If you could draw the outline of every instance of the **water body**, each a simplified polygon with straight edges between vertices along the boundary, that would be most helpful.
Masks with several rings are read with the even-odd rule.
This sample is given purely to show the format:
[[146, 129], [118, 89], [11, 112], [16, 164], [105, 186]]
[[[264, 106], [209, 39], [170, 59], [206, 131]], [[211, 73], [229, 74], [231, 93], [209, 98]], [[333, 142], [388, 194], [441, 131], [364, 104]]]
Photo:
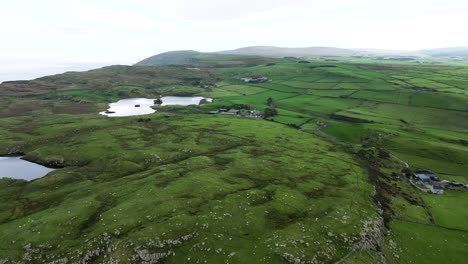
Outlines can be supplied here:
[[[4, 81], [25, 80], [29, 80], [41, 77], [55, 74], [59, 74], [70, 71], [85, 71], [115, 64], [115, 62], [102, 62], [97, 63], [89, 62], [74, 62], [58, 61], [53, 58], [38, 58], [10, 56], [6, 56], [0, 55], [0, 83]], [[122, 64], [121, 62], [116, 64]]]
[[[150, 114], [157, 111], [151, 108], [154, 104], [155, 99], [141, 98], [130, 98], [128, 99], [122, 99], [115, 103], [109, 104], [109, 109], [105, 112], [100, 112], [100, 114], [112, 117], [117, 117], [132, 116]], [[213, 99], [202, 97], [189, 97], [169, 96], [160, 98], [162, 99], [162, 106], [169, 105], [199, 105], [201, 100], [206, 99], [209, 103]]]
[[21, 157], [0, 157], [0, 178], [4, 178], [6, 177], [16, 179], [21, 179], [30, 181], [31, 180], [43, 177], [44, 176], [54, 170], [35, 163], [30, 162], [25, 160], [22, 160]]

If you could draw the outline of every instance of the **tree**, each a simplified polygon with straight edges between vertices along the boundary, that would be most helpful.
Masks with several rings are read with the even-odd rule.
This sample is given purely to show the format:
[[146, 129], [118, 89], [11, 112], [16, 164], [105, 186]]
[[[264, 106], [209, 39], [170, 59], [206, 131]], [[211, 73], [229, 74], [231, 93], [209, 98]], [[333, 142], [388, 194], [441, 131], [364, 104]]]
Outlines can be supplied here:
[[273, 98], [269, 97], [267, 100], [267, 104], [270, 108], [275, 109], [274, 101]]
[[264, 111], [264, 117], [266, 118], [277, 115], [277, 110], [275, 109], [270, 108], [266, 108]]

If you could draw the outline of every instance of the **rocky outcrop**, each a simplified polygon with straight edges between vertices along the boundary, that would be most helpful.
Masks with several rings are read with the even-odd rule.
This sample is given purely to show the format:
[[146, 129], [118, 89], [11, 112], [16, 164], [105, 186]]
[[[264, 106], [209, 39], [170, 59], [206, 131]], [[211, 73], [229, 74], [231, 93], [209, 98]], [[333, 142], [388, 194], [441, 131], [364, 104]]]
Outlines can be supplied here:
[[360, 237], [358, 241], [353, 245], [353, 250], [359, 250], [363, 251], [368, 250], [378, 251], [383, 243], [385, 238], [385, 230], [384, 219], [380, 216], [376, 217], [363, 222], [363, 227], [360, 233]]
[[129, 263], [141, 263], [150, 264], [159, 263], [171, 256], [175, 256], [175, 249], [199, 234], [195, 232], [190, 233], [171, 239], [152, 241], [154, 240], [138, 243], [130, 242], [122, 244], [116, 243], [114, 239], [121, 236], [121, 231], [117, 229], [112, 233], [106, 233], [94, 238], [86, 240], [86, 246], [80, 250], [75, 250], [63, 253], [51, 253], [60, 248], [60, 245], [54, 245], [47, 243], [36, 245], [28, 244], [23, 247], [23, 254], [20, 260], [15, 260], [8, 258], [0, 259], [0, 264], [13, 263], [40, 263], [63, 264], [68, 263], [79, 264], [98, 263], [108, 263], [116, 264], [120, 262], [119, 260], [114, 258], [114, 252], [121, 250], [135, 252], [126, 259]]

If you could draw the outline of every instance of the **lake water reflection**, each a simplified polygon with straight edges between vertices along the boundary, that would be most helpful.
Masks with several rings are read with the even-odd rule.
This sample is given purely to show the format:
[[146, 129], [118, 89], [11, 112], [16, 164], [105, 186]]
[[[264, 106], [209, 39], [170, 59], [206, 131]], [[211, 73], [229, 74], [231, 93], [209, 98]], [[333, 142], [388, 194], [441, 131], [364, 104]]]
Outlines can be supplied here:
[[[100, 113], [102, 115], [113, 117], [117, 117], [132, 116], [150, 114], [157, 111], [151, 108], [154, 104], [155, 99], [141, 98], [130, 98], [128, 99], [122, 99], [115, 103], [111, 103], [108, 110]], [[203, 97], [187, 97], [171, 96], [161, 97], [162, 102], [162, 106], [169, 105], [199, 105], [204, 98], [207, 102], [212, 102], [212, 99]]]
[[0, 157], [0, 178], [4, 178], [6, 177], [16, 179], [21, 179], [30, 181], [31, 180], [43, 177], [44, 176], [54, 170], [49, 168], [42, 166], [38, 164], [23, 160], [19, 157]]

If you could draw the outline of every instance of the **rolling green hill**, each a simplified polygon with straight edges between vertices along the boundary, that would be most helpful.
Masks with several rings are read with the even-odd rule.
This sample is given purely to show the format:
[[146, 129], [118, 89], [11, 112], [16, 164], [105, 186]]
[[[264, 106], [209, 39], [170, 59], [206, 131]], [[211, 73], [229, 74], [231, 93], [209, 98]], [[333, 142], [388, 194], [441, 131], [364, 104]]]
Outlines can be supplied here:
[[139, 66], [158, 66], [179, 65], [183, 65], [197, 67], [203, 66], [204, 67], [219, 67], [242, 66], [246, 66], [275, 61], [275, 59], [263, 57], [255, 55], [240, 55], [228, 54], [206, 53], [191, 51], [170, 51], [147, 58], [135, 64]]
[[198, 55], [201, 54], [200, 52], [188, 50], [189, 51], [172, 51], [159, 54], [145, 59], [135, 64], [138, 65], [146, 65], [161, 66], [165, 65], [184, 64], [189, 64], [199, 62]]
[[[467, 188], [448, 188], [442, 196], [423, 192], [410, 183], [408, 175], [417, 168], [432, 169], [441, 179], [468, 183], [468, 67], [461, 65], [420, 65], [413, 62], [380, 61], [376, 64], [366, 58], [331, 60], [327, 57], [307, 61], [253, 56], [199, 53], [188, 51], [158, 57], [146, 63], [184, 64], [168, 66], [112, 66], [81, 73], [69, 73], [27, 81], [0, 83], [0, 155], [22, 154], [25, 159], [42, 164], [60, 163], [63, 167], [42, 178], [30, 182], [0, 178], [0, 263], [75, 263], [336, 263], [430, 263], [437, 262], [464, 263], [468, 257], [468, 224], [466, 214]], [[118, 99], [137, 97], [153, 98], [159, 95], [193, 95], [214, 98], [212, 103], [199, 106], [161, 106], [156, 113], [143, 116], [111, 118], [97, 114]], [[207, 113], [221, 108], [243, 108], [272, 114], [264, 118], [248, 118]], [[262, 83], [246, 83], [242, 77], [265, 76], [270, 81]]]

